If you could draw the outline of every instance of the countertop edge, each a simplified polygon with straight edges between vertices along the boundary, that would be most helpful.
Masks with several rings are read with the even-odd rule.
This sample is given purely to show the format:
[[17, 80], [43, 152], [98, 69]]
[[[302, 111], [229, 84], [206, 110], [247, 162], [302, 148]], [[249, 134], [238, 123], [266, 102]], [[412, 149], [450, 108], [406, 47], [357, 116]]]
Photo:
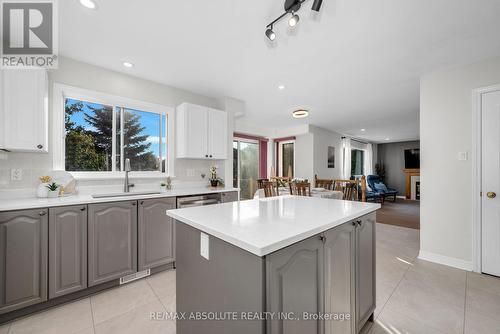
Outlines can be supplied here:
[[[0, 213], [3, 212], [36, 209], [43, 209], [56, 207], [93, 204], [130, 201], [131, 200], [171, 198], [176, 197], [226, 192], [239, 191], [239, 188], [225, 188], [215, 189], [205, 188], [207, 189], [196, 188], [191, 191], [187, 188], [173, 190], [171, 193], [167, 192], [158, 194], [143, 194], [134, 196], [99, 198], [93, 198], [92, 195], [78, 195], [59, 198], [23, 198], [8, 200], [10, 202], [19, 202], [19, 204], [8, 203], [10, 204], [0, 204]], [[33, 202], [39, 201], [41, 203], [35, 203]], [[26, 203], [28, 204], [23, 204], [23, 200]], [[32, 200], [33, 203], [28, 203]], [[46, 204], [42, 202], [47, 201]]]
[[311, 237], [346, 223], [356, 218], [361, 217], [376, 211], [381, 208], [381, 204], [373, 204], [374, 206], [370, 208], [361, 209], [355, 214], [348, 215], [330, 223], [325, 224], [287, 239], [281, 240], [265, 247], [260, 248], [241, 240], [212, 229], [208, 227], [185, 218], [170, 210], [166, 212], [168, 216], [210, 235], [220, 239], [255, 255], [261, 257], [265, 256]]

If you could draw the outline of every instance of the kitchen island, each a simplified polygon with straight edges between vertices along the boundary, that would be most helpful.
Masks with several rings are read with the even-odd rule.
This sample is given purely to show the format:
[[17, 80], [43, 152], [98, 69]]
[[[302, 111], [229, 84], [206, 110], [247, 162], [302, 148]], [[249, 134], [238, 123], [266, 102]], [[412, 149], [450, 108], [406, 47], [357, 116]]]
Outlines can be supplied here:
[[166, 211], [168, 215], [176, 220], [177, 312], [177, 334], [203, 333], [208, 334], [235, 333], [240, 334], [273, 333], [358, 333], [366, 322], [372, 317], [375, 306], [375, 211], [381, 207], [377, 204], [294, 196], [277, 197]]

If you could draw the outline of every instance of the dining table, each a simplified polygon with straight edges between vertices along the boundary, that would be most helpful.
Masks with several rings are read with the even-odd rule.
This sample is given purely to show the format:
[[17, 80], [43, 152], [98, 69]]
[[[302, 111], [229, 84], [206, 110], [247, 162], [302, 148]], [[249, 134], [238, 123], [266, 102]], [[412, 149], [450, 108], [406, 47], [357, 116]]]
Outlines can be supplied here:
[[[342, 191], [330, 190], [322, 188], [311, 188], [311, 196], [314, 197], [320, 198], [335, 199], [342, 200], [343, 198], [343, 193]], [[257, 189], [257, 190], [254, 195], [254, 199], [265, 198], [265, 194], [263, 189]], [[279, 195], [290, 195], [290, 189], [286, 187], [280, 187], [278, 188], [279, 192]]]

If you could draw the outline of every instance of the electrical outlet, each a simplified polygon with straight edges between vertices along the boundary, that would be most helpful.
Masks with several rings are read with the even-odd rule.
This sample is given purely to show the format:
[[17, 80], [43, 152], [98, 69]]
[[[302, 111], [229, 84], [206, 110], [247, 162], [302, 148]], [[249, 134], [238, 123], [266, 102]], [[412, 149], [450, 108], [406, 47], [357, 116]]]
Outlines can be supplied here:
[[458, 152], [458, 160], [461, 161], [467, 161], [468, 159], [468, 153], [466, 152]]
[[11, 169], [11, 181], [21, 181], [22, 179], [22, 169]]

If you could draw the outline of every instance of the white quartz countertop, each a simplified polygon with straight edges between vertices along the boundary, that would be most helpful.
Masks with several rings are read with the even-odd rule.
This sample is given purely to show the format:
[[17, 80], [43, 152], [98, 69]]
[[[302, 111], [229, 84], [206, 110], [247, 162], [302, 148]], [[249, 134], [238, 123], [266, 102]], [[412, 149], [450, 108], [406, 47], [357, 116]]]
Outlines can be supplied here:
[[[19, 210], [41, 208], [87, 204], [126, 201], [142, 199], [146, 199], [163, 198], [185, 196], [214, 193], [219, 193], [233, 191], [238, 191], [238, 189], [228, 187], [228, 188], [190, 187], [175, 189], [162, 193], [156, 194], [140, 194], [128, 196], [115, 197], [95, 198], [91, 194], [79, 195], [75, 195], [58, 198], [27, 198], [5, 199], [0, 199], [0, 212], [5, 211]], [[133, 190], [130, 194], [134, 194]]]
[[258, 199], [213, 205], [172, 210], [167, 211], [167, 215], [210, 235], [216, 237], [261, 257], [300, 241], [375, 211], [380, 208], [380, 204], [296, 196], [278, 196], [280, 197]]

